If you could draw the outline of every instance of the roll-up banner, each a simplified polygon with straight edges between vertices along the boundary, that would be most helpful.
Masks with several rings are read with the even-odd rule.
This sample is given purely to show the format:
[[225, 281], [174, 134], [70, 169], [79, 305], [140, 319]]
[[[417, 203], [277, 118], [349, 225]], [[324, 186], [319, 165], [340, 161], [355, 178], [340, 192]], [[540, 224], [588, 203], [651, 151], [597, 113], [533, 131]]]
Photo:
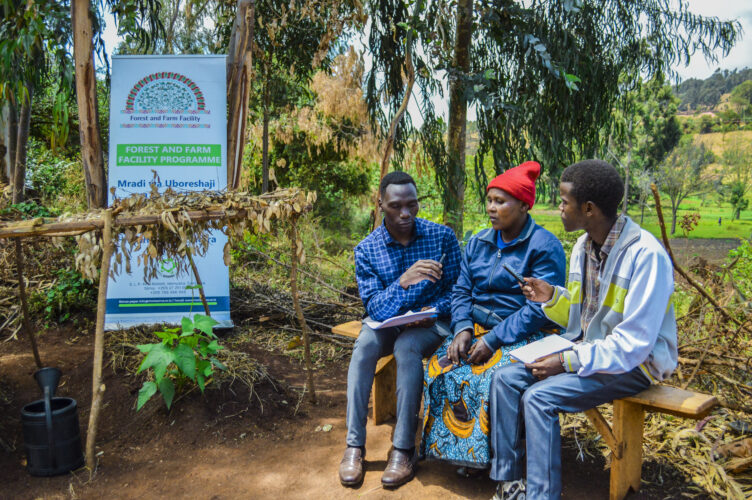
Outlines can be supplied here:
[[[226, 56], [112, 56], [109, 159], [109, 187], [119, 199], [135, 193], [148, 193], [155, 183], [160, 192], [168, 188], [179, 191], [221, 190], [226, 188]], [[192, 272], [176, 275], [176, 263], [167, 258], [160, 263], [157, 277], [146, 283], [144, 279], [144, 270], [133, 254], [130, 275], [123, 271], [108, 283], [105, 328], [109, 330], [143, 324], [164, 323], [179, 323], [182, 317], [204, 312]], [[229, 272], [223, 261], [223, 248], [228, 238], [218, 230], [210, 234], [210, 246], [204, 257], [194, 257], [212, 316], [223, 327], [231, 326], [229, 308]]]

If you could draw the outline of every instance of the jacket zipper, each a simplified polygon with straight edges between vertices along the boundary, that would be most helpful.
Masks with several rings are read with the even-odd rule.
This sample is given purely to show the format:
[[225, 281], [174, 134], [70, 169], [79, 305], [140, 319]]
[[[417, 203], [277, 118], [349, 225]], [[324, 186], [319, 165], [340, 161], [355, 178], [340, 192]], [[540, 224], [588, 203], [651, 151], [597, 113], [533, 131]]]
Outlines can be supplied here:
[[492, 270], [490, 274], [488, 284], [488, 288], [490, 289], [493, 276], [501, 256], [501, 249], [497, 250], [496, 260], [493, 265]]

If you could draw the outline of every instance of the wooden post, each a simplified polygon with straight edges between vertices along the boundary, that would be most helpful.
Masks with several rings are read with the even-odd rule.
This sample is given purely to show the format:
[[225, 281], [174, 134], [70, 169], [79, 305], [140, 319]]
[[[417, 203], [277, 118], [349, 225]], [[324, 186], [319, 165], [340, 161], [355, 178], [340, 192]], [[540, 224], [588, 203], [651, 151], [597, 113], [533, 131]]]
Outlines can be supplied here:
[[293, 216], [290, 227], [289, 234], [292, 249], [291, 256], [291, 269], [290, 273], [291, 293], [295, 312], [301, 329], [303, 333], [304, 349], [305, 369], [307, 373], [307, 388], [309, 395], [309, 399], [312, 403], [316, 402], [313, 374], [313, 369], [310, 356], [310, 337], [308, 327], [303, 314], [299, 301], [297, 285], [298, 246], [297, 227], [297, 216]]
[[104, 345], [104, 323], [106, 307], [106, 298], [111, 258], [114, 246], [112, 239], [112, 209], [107, 209], [104, 213], [104, 227], [102, 233], [102, 244], [103, 250], [99, 284], [95, 336], [92, 389], [92, 400], [87, 433], [86, 450], [86, 463], [90, 473], [94, 474], [96, 463], [95, 458], [95, 442], [98, 418], [101, 407], [102, 396], [105, 390], [105, 385], [101, 383]]
[[622, 400], [614, 400], [613, 405], [613, 433], [622, 452], [621, 459], [614, 454], [611, 465], [609, 500], [622, 500], [631, 489], [638, 492], [641, 482], [642, 445], [642, 439], [644, 420], [644, 411], [642, 405]]
[[203, 287], [203, 284], [198, 272], [197, 266], [196, 266], [192, 257], [192, 253], [190, 248], [186, 248], [186, 254], [193, 272], [195, 278], [197, 283], [201, 301], [207, 316], [210, 316], [210, 311]]
[[25, 290], [25, 283], [23, 275], [24, 262], [21, 239], [15, 239], [15, 251], [17, 274], [19, 285], [19, 296], [21, 307], [22, 328], [24, 335], [28, 338], [31, 345], [33, 355], [37, 368], [42, 368], [42, 363], [39, 354], [35, 338], [28, 321], [28, 308]]

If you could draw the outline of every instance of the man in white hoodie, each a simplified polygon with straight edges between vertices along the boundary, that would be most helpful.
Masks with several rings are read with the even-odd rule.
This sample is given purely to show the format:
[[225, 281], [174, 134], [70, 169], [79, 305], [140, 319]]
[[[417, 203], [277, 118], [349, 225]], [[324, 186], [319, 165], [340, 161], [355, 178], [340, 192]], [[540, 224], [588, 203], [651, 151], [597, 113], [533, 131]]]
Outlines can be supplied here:
[[[560, 182], [561, 216], [565, 231], [586, 230], [572, 250], [567, 288], [553, 286], [540, 279], [526, 277], [523, 292], [529, 301], [542, 302], [545, 315], [566, 329], [565, 337], [577, 342], [572, 350], [550, 355], [530, 364], [513, 363], [495, 372], [490, 395], [492, 461], [490, 477], [499, 482], [494, 499], [558, 499], [561, 494], [561, 452], [559, 412], [579, 412], [613, 400], [632, 395], [669, 376], [677, 365], [676, 323], [670, 299], [673, 289], [673, 270], [669, 256], [657, 240], [627, 217], [616, 214], [624, 189], [619, 173], [608, 163], [598, 160], [587, 160], [567, 167]], [[523, 476], [525, 458], [527, 462], [527, 481]], [[520, 446], [524, 436], [527, 446]]]

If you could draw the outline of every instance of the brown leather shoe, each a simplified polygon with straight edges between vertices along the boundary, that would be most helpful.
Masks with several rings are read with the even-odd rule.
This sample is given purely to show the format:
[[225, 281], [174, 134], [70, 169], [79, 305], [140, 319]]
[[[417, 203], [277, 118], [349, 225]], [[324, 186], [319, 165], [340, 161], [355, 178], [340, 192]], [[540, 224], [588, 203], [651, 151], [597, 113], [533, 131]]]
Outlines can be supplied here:
[[404, 452], [396, 449], [392, 449], [389, 456], [388, 462], [382, 477], [382, 486], [389, 488], [396, 488], [408, 482], [413, 478], [415, 473], [414, 469], [415, 465], [415, 453], [411, 456]]
[[356, 447], [348, 447], [345, 451], [343, 458], [340, 463], [339, 468], [339, 476], [341, 484], [345, 486], [353, 486], [362, 482], [363, 478], [363, 458], [361, 449]]

